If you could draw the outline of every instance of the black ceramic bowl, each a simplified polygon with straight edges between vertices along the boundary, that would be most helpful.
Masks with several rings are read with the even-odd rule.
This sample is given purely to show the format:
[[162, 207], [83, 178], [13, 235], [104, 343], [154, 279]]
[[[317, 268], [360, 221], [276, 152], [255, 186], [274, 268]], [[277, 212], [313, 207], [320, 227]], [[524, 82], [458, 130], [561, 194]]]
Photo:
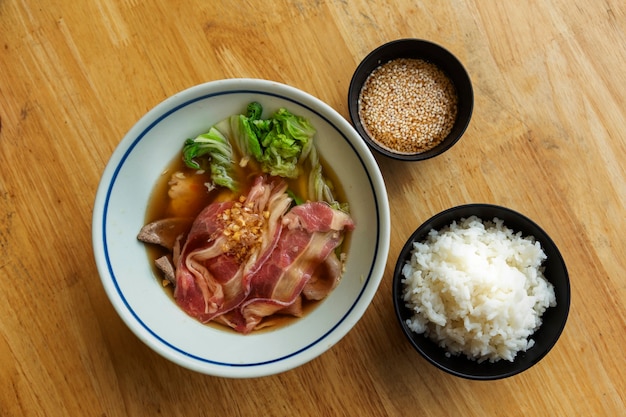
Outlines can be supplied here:
[[[476, 380], [492, 380], [510, 377], [526, 370], [539, 362], [557, 342], [565, 326], [570, 306], [570, 285], [566, 265], [556, 245], [543, 229], [534, 222], [521, 214], [507, 208], [488, 204], [469, 204], [455, 207], [444, 211], [434, 216], [421, 225], [410, 237], [400, 253], [394, 272], [392, 288], [395, 312], [400, 325], [409, 342], [423, 357], [438, 368], [456, 376]], [[533, 236], [541, 245], [547, 257], [543, 264], [545, 268], [544, 275], [554, 286], [557, 305], [546, 310], [542, 317], [543, 323], [531, 337], [536, 344], [525, 352], [519, 352], [513, 362], [502, 360], [493, 363], [486, 361], [480, 363], [469, 359], [463, 355], [446, 355], [446, 350], [423, 335], [411, 331], [405, 321], [412, 316], [410, 309], [406, 307], [403, 298], [402, 267], [410, 260], [413, 242], [425, 240], [428, 233], [431, 229], [439, 230], [455, 221], [459, 221], [474, 215], [485, 221], [490, 220], [496, 217], [502, 220], [505, 226], [516, 232], [521, 231], [523, 236]]]
[[[441, 154], [453, 146], [461, 137], [465, 131], [470, 121], [473, 109], [473, 88], [468, 74], [458, 59], [447, 50], [440, 46], [428, 41], [417, 39], [400, 39], [385, 44], [377, 48], [367, 55], [359, 65], [354, 73], [349, 87], [348, 98], [348, 104], [351, 121], [361, 136], [370, 147], [382, 154], [395, 159], [409, 161], [425, 160]], [[380, 145], [371, 138], [361, 121], [359, 114], [359, 99], [364, 83], [373, 70], [390, 61], [398, 58], [409, 58], [425, 60], [437, 66], [453, 82], [457, 95], [457, 116], [450, 133], [435, 147], [423, 152], [410, 154], [396, 153]]]

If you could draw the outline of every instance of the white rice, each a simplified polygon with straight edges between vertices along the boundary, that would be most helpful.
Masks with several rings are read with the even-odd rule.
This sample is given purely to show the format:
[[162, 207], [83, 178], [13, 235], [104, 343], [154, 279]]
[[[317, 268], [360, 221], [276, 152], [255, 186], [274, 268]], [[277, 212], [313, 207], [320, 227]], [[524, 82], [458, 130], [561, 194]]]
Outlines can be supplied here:
[[404, 301], [414, 314], [406, 323], [412, 331], [420, 334], [424, 333], [453, 355], [464, 354], [472, 360], [495, 362], [502, 359], [512, 361], [520, 351], [525, 351], [535, 344], [530, 337], [542, 324], [541, 318], [546, 309], [557, 305], [553, 286], [544, 278], [542, 262], [547, 258], [540, 245], [533, 237], [525, 237], [508, 228], [497, 218], [485, 222], [473, 215], [440, 230], [431, 230], [424, 242], [415, 242], [410, 261], [403, 267]]

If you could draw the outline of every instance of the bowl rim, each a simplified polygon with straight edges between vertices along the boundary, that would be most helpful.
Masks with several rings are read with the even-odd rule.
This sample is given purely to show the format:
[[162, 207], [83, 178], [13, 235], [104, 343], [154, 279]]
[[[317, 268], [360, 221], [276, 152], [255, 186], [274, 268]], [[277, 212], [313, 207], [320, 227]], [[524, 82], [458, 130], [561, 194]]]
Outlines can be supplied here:
[[[473, 380], [496, 380], [510, 377], [523, 372], [535, 365], [545, 357], [557, 343], [566, 325], [571, 305], [571, 287], [568, 270], [564, 258], [552, 238], [534, 221], [522, 213], [507, 207], [489, 203], [469, 203], [451, 207], [431, 216], [412, 232], [399, 253], [392, 277], [392, 295], [395, 315], [405, 337], [413, 348], [425, 359], [437, 368], [457, 377]], [[404, 321], [409, 311], [402, 300], [402, 269], [411, 253], [413, 242], [422, 240], [431, 229], [431, 225], [441, 221], [443, 225], [450, 224], [452, 220], [458, 220], [471, 216], [456, 214], [464, 212], [473, 212], [478, 210], [491, 210], [499, 214], [492, 214], [489, 219], [476, 215], [483, 220], [490, 220], [503, 214], [511, 216], [535, 230], [535, 239], [541, 243], [544, 251], [552, 253], [555, 258], [552, 264], [561, 272], [563, 281], [554, 289], [557, 294], [557, 309], [544, 313], [543, 320], [549, 314], [557, 314], [550, 326], [551, 331], [548, 338], [542, 343], [543, 351], [533, 351], [534, 346], [526, 352], [520, 352], [513, 362], [501, 360], [493, 364], [486, 361], [479, 365], [462, 355], [447, 364], [430, 355], [429, 351], [436, 350], [440, 358], [445, 349], [437, 345], [422, 334], [417, 334], [411, 331]], [[470, 364], [475, 368], [481, 367], [489, 369], [481, 373], [474, 373], [462, 370], [455, 366], [460, 362]], [[508, 225], [505, 219], [503, 224], [516, 232], [520, 231]], [[545, 278], [554, 284], [550, 277]], [[522, 231], [523, 236], [529, 235]]]
[[[232, 78], [211, 81], [189, 87], [163, 100], [142, 116], [129, 130], [116, 147], [103, 171], [96, 193], [92, 218], [92, 242], [97, 269], [106, 293], [117, 313], [138, 338], [162, 356], [179, 365], [195, 371], [216, 376], [239, 378], [266, 376], [293, 369], [323, 354], [345, 336], [362, 317], [374, 296], [382, 279], [388, 255], [390, 235], [390, 218], [388, 197], [382, 174], [370, 150], [362, 141], [352, 126], [333, 108], [310, 94], [291, 86], [269, 80], [249, 78]], [[144, 135], [158, 124], [159, 120], [199, 100], [231, 90], [246, 93], [258, 93], [295, 103], [311, 111], [324, 120], [342, 136], [367, 174], [379, 223], [376, 233], [375, 256], [369, 268], [369, 276], [363, 277], [362, 288], [356, 299], [340, 322], [336, 323], [313, 344], [279, 358], [257, 363], [246, 364], [230, 363], [215, 363], [178, 350], [167, 344], [141, 322], [120, 292], [109, 257], [106, 225], [110, 195], [125, 161]]]
[[[465, 133], [471, 121], [474, 105], [474, 94], [471, 79], [467, 70], [460, 60], [448, 49], [432, 41], [419, 38], [401, 38], [390, 41], [378, 46], [366, 55], [359, 63], [352, 75], [348, 91], [348, 105], [349, 115], [353, 125], [363, 140], [373, 149], [384, 156], [401, 161], [421, 161], [433, 158], [444, 153], [455, 145]], [[369, 75], [375, 68], [389, 61], [393, 58], [383, 60], [376, 58], [384, 51], [398, 45], [406, 45], [430, 48], [437, 51], [444, 57], [447, 62], [455, 67], [455, 71], [462, 80], [461, 85], [464, 94], [459, 94], [459, 98], [466, 101], [463, 107], [466, 112], [458, 115], [453, 129], [454, 137], [448, 141], [449, 136], [436, 146], [424, 152], [408, 154], [398, 153], [380, 145], [368, 134], [361, 122], [358, 110], [358, 103], [362, 86]], [[441, 68], [438, 62], [434, 62], [452, 80], [446, 68]], [[458, 92], [460, 86], [453, 81]], [[394, 57], [396, 58], [406, 57], [403, 55]], [[359, 78], [364, 78], [361, 83]]]

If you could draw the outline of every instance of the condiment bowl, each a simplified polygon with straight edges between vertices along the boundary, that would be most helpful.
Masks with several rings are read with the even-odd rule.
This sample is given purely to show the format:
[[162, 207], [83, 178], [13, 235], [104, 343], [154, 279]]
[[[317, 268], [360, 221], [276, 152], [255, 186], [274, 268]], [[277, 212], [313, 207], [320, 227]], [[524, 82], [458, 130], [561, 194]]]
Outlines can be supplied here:
[[[387, 259], [390, 233], [389, 203], [383, 179], [373, 155], [349, 122], [327, 104], [296, 88], [272, 81], [255, 79], [225, 79], [197, 85], [175, 94], [148, 111], [127, 133], [114, 151], [102, 175], [94, 203], [92, 239], [95, 259], [104, 290], [118, 314], [139, 339], [163, 357], [185, 368], [214, 376], [237, 378], [259, 377], [287, 371], [314, 359], [339, 342], [355, 325], [367, 309], [381, 281]], [[349, 239], [344, 273], [338, 286], [311, 311], [285, 325], [244, 335], [217, 325], [205, 325], [183, 312], [164, 288], [156, 275], [144, 244], [137, 240], [137, 234], [145, 222], [148, 202], [158, 179], [174, 158], [179, 157], [184, 140], [201, 134], [215, 123], [231, 115], [241, 113], [251, 101], [257, 101], [270, 114], [282, 107], [309, 120], [317, 132], [315, 139], [319, 155], [341, 183], [355, 226]]]
[[[570, 285], [567, 269], [563, 258], [554, 242], [542, 228], [526, 216], [507, 208], [489, 204], [469, 204], [451, 208], [433, 216], [417, 228], [408, 239], [400, 253], [395, 267], [392, 286], [394, 307], [398, 321], [407, 340], [426, 360], [438, 368], [455, 376], [476, 380], [492, 380], [506, 378], [522, 372], [535, 365], [544, 358], [557, 342], [566, 324], [570, 306]], [[542, 324], [530, 337], [536, 344], [525, 351], [518, 352], [513, 361], [502, 359], [494, 362], [486, 361], [480, 362], [469, 358], [463, 354], [452, 355], [444, 348], [424, 335], [412, 331], [406, 322], [414, 313], [406, 304], [403, 298], [404, 287], [402, 269], [410, 261], [415, 242], [424, 242], [430, 231], [434, 229], [438, 231], [454, 222], [472, 216], [476, 216], [484, 221], [490, 221], [497, 218], [503, 221], [504, 226], [516, 232], [521, 232], [522, 237], [532, 236], [542, 247], [547, 259], [543, 263], [545, 277], [554, 287], [556, 306], [547, 308], [542, 317]]]
[[[363, 140], [373, 149], [381, 154], [394, 159], [408, 161], [414, 161], [425, 160], [441, 154], [451, 148], [461, 137], [469, 124], [472, 115], [474, 101], [472, 84], [469, 76], [463, 65], [451, 52], [436, 44], [425, 40], [408, 38], [391, 41], [375, 49], [364, 58], [355, 70], [350, 83], [348, 95], [348, 103], [350, 119]], [[456, 106], [456, 116], [447, 135], [433, 147], [429, 146], [414, 152], [399, 152], [395, 149], [385, 145], [374, 137], [366, 127], [360, 109], [361, 95], [364, 90], [364, 85], [374, 70], [386, 64], [397, 59], [415, 59], [422, 60], [435, 65], [447, 78], [453, 84], [457, 99]], [[419, 100], [407, 100], [410, 104], [402, 104], [402, 106], [415, 106]], [[421, 103], [415, 111], [425, 106]], [[391, 124], [403, 123], [396, 120]]]

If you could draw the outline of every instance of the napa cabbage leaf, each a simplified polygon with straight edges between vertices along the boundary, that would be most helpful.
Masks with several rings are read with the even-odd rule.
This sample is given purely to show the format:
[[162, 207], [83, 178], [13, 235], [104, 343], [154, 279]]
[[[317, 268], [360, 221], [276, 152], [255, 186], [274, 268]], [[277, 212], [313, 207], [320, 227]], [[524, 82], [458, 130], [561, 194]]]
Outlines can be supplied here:
[[289, 178], [296, 178], [300, 173], [299, 163], [306, 158], [313, 144], [313, 140], [316, 130], [306, 118], [293, 114], [284, 108], [279, 108], [273, 115], [266, 119], [261, 118], [263, 107], [257, 102], [253, 102], [248, 105], [246, 114], [233, 115], [230, 119], [230, 126], [234, 140], [242, 154], [243, 166], [252, 158], [260, 164], [262, 171], [271, 175]]
[[192, 169], [203, 170], [208, 170], [211, 174], [211, 180], [215, 185], [219, 185], [237, 191], [237, 184], [233, 174], [233, 152], [232, 147], [227, 137], [223, 134], [214, 126], [208, 132], [201, 134], [194, 138], [187, 139], [184, 143], [182, 152], [184, 164]]

